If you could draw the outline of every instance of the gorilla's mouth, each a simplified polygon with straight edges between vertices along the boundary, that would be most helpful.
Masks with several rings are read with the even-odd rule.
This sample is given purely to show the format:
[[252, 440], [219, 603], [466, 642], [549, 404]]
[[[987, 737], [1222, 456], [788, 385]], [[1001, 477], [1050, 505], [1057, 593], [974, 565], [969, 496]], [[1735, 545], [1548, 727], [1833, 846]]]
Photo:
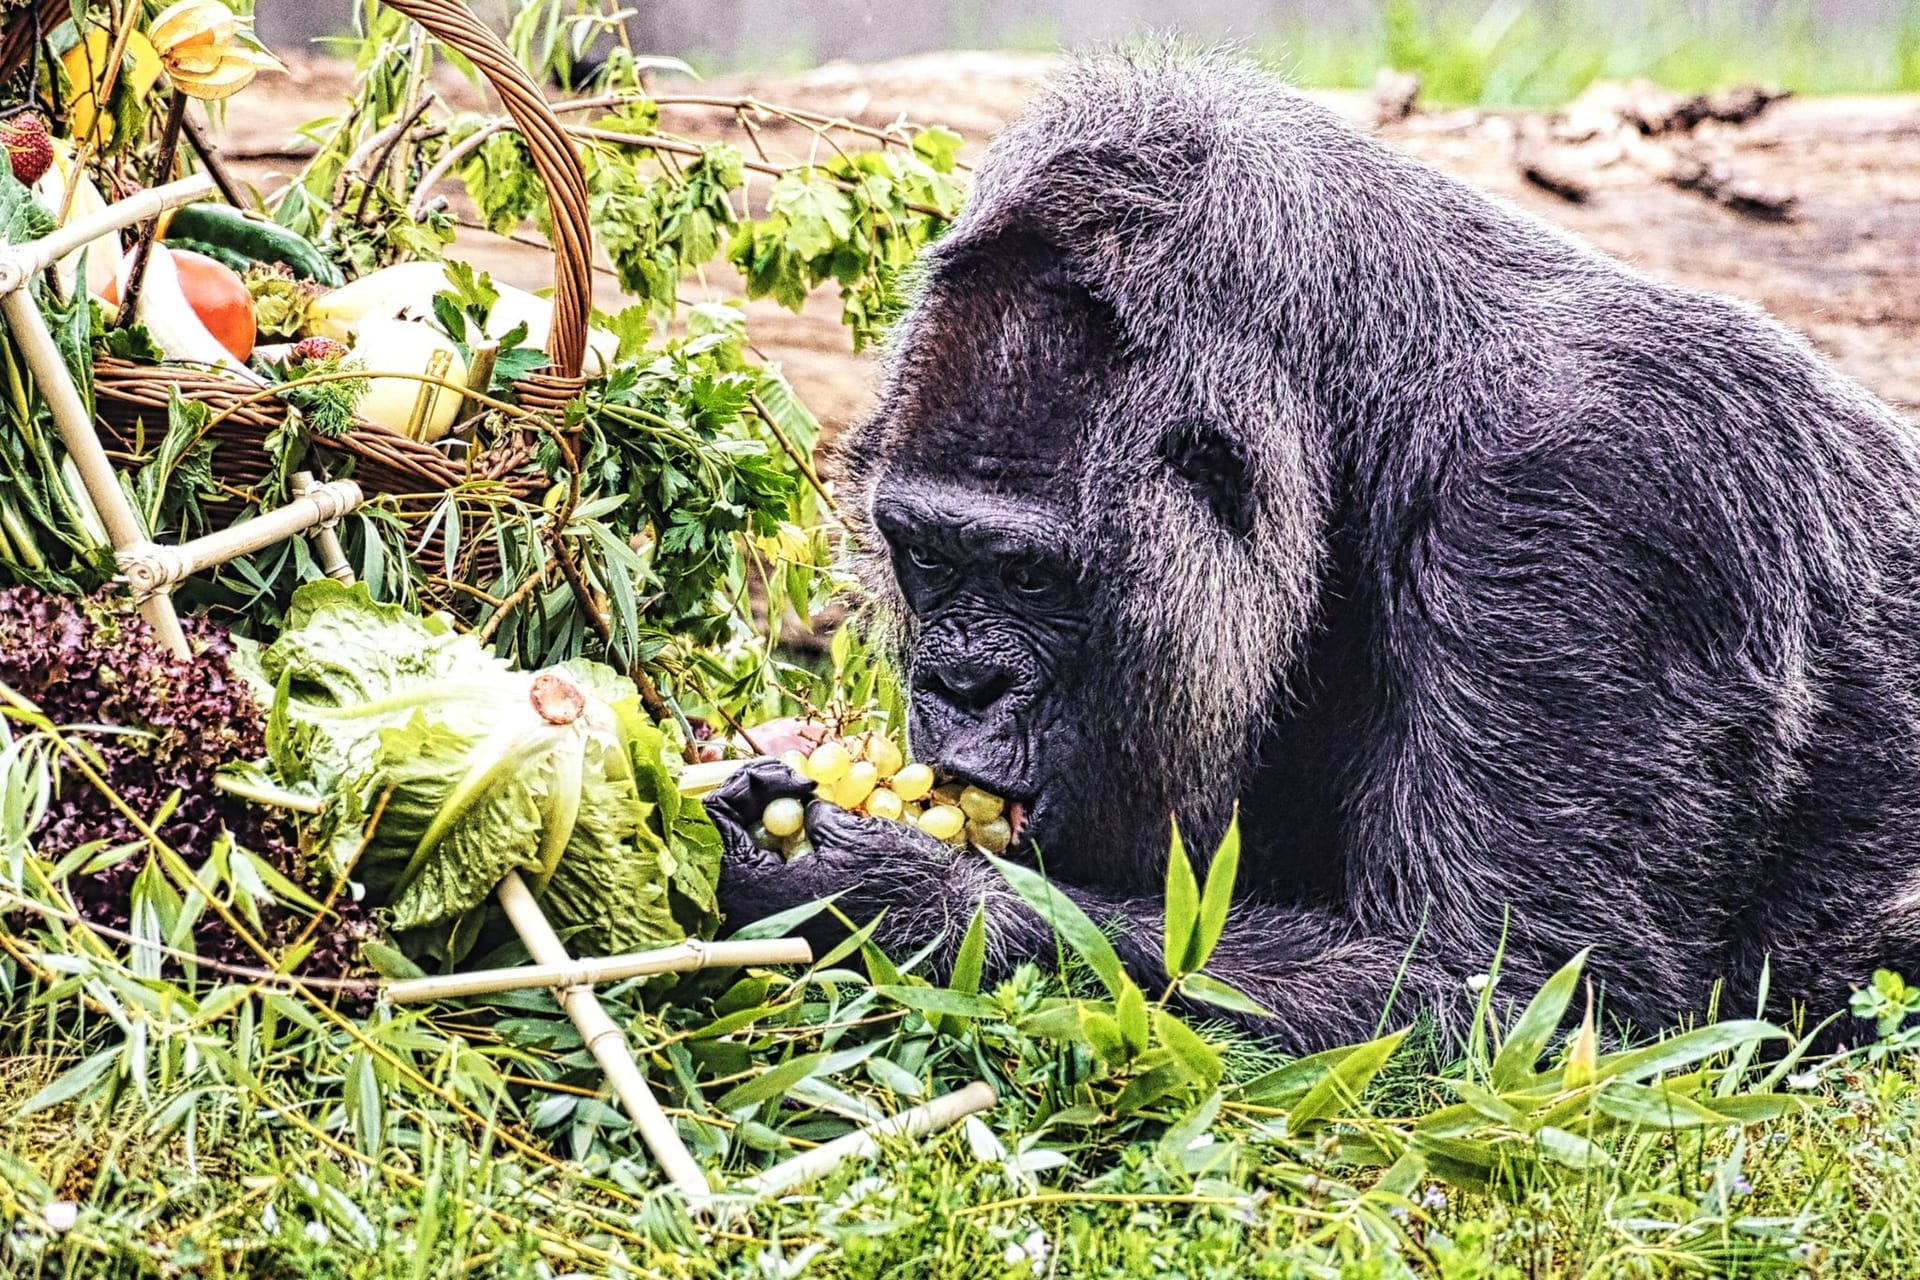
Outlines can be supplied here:
[[1014, 857], [1020, 853], [1025, 839], [1033, 832], [1035, 811], [1039, 808], [1039, 799], [1019, 786], [936, 765], [936, 776], [939, 785], [973, 786], [1002, 798], [1005, 803], [1003, 815], [1010, 829], [1009, 844], [1003, 856]]

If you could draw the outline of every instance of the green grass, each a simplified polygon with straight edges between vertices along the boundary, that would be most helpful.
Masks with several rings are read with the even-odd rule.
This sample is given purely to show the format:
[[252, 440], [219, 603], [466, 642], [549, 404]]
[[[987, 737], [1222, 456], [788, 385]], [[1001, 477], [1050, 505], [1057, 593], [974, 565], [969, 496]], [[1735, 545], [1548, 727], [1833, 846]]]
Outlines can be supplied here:
[[[1254, 1047], [1210, 1031], [1230, 1065], [1225, 1089], [1199, 1113], [1114, 1116], [1108, 1084], [1127, 1073], [1095, 1063], [1081, 1047], [1023, 1033], [1027, 1014], [1062, 988], [1030, 970], [991, 996], [1001, 1013], [940, 1033], [842, 968], [802, 984], [693, 980], [668, 1005], [648, 1006], [630, 984], [608, 995], [697, 1150], [722, 1177], [845, 1126], [837, 1114], [871, 1105], [887, 1112], [981, 1074], [997, 1082], [1004, 1100], [990, 1116], [925, 1144], [905, 1147], [719, 1227], [694, 1222], [655, 1188], [655, 1174], [545, 993], [481, 1007], [354, 1019], [294, 995], [223, 1004], [215, 988], [131, 977], [107, 964], [80, 981], [36, 987], [14, 966], [0, 1025], [0, 1165], [0, 1276], [445, 1278], [463, 1275], [1297, 1277], [1535, 1280], [1566, 1276], [1847, 1276], [1910, 1280], [1920, 1259], [1920, 1071], [1899, 1055], [1831, 1063], [1789, 1077], [1801, 1104], [1748, 1127], [1590, 1129], [1605, 1159], [1578, 1169], [1545, 1157], [1512, 1126], [1482, 1118], [1469, 1138], [1504, 1150], [1490, 1181], [1443, 1168], [1390, 1188], [1366, 1148], [1444, 1116], [1461, 1095], [1496, 1113], [1498, 1081], [1565, 1099], [1564, 1061], [1537, 1076], [1514, 1077], [1523, 1018], [1479, 1038], [1467, 1058], [1436, 1071], [1410, 1050], [1314, 1128], [1304, 1099], [1269, 1107], [1247, 1083], [1272, 1063]], [[822, 1050], [868, 1052], [784, 1098], [722, 1114], [705, 1100], [763, 1067]], [[114, 1054], [114, 1067], [73, 1098], [21, 1111], [95, 1052]], [[1708, 1065], [1702, 1098], [1721, 1107], [1759, 1087], [1737, 1058]], [[769, 1012], [746, 1029], [702, 1041], [718, 1010], [756, 1004]]]
[[1365, 88], [1382, 66], [1420, 73], [1430, 102], [1498, 106], [1552, 106], [1567, 102], [1595, 80], [1645, 78], [1679, 91], [1703, 91], [1747, 81], [1812, 94], [1920, 91], [1920, 4], [1901, 0], [1883, 20], [1835, 20], [1809, 0], [1760, 7], [1749, 0], [1617, 0], [1580, 0], [1544, 5], [1502, 0], [1390, 0], [1375, 12], [1343, 26], [1298, 25], [1261, 43], [1260, 53], [1306, 85]]

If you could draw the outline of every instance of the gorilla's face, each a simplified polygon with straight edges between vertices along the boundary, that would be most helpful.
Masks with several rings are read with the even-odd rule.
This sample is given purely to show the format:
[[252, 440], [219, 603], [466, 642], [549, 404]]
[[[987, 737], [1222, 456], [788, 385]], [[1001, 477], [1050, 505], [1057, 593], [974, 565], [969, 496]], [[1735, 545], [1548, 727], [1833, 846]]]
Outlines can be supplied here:
[[1074, 795], [1089, 792], [1083, 720], [1068, 710], [1085, 704], [1084, 680], [1092, 673], [1088, 640], [1095, 604], [1066, 512], [1036, 496], [1010, 496], [908, 476], [877, 494], [873, 512], [906, 607], [915, 622], [908, 674], [911, 702], [911, 740], [915, 753], [948, 775], [1006, 797], [1019, 846], [1052, 850], [1063, 836], [1058, 820], [1071, 817]]
[[1272, 705], [1274, 655], [1284, 650], [1290, 614], [1242, 590], [1244, 581], [1277, 581], [1256, 563], [1255, 511], [1245, 450], [1179, 377], [1189, 352], [1163, 357], [1124, 341], [1113, 313], [1044, 245], [1009, 235], [960, 252], [947, 245], [899, 338], [884, 402], [851, 442], [848, 471], [862, 492], [857, 561], [894, 628], [911, 702], [910, 740], [915, 756], [1013, 802], [1023, 847], [1071, 880], [1158, 884], [1171, 812], [1201, 839], [1223, 830], [1244, 773], [1242, 765]]

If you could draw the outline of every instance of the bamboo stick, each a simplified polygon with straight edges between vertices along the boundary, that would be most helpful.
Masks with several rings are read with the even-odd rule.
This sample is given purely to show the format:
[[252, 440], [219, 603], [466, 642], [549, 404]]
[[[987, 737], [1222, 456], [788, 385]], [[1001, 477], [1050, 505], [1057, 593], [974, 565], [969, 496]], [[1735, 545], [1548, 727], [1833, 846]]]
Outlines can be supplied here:
[[[621, 1032], [599, 1002], [590, 985], [556, 987], [555, 995], [581, 1034], [644, 1141], [672, 1183], [692, 1206], [704, 1209], [710, 1204], [712, 1192], [704, 1174], [653, 1096]], [[572, 960], [519, 874], [510, 870], [497, 887], [497, 897], [536, 964], [566, 966]]]
[[[0, 298], [0, 307], [52, 415], [63, 444], [73, 462], [117, 552], [147, 543], [146, 532], [94, 431], [90, 417], [29, 289], [17, 288]], [[164, 590], [151, 593], [140, 604], [140, 611], [164, 644], [183, 657], [192, 653], [168, 593]], [[12, 262], [0, 263], [0, 288], [5, 288], [5, 270]], [[49, 243], [45, 240], [21, 248], [32, 249]]]
[[976, 1081], [960, 1089], [860, 1129], [778, 1164], [738, 1184], [739, 1191], [758, 1196], [778, 1195], [827, 1174], [847, 1160], [869, 1158], [879, 1153], [884, 1139], [920, 1137], [992, 1107], [998, 1099], [993, 1087], [982, 1081]]
[[576, 959], [564, 964], [543, 964], [441, 975], [389, 982], [381, 990], [395, 1004], [467, 997], [527, 988], [592, 986], [644, 975], [719, 967], [811, 964], [811, 947], [801, 938], [760, 941], [705, 942], [691, 939], [675, 946], [608, 957]]
[[364, 497], [356, 482], [345, 480], [312, 486], [289, 504], [177, 546], [166, 546], [143, 539], [118, 553], [117, 564], [137, 600], [165, 591], [191, 575], [274, 544], [315, 527], [326, 525], [359, 506]]
[[0, 295], [22, 290], [35, 274], [94, 240], [209, 194], [215, 185], [210, 177], [202, 173], [161, 186], [144, 190], [111, 205], [89, 217], [72, 223], [39, 240], [0, 248]]
[[[355, 579], [355, 574], [334, 529], [337, 518], [322, 523], [307, 531], [320, 567], [327, 577], [350, 585]], [[317, 486], [313, 474], [308, 471], [299, 471], [292, 474], [292, 492], [297, 497], [304, 497]]]
[[242, 800], [268, 807], [284, 809], [316, 816], [325, 813], [326, 803], [321, 797], [303, 795], [264, 783], [245, 780], [224, 774], [215, 774], [213, 785], [216, 789]]

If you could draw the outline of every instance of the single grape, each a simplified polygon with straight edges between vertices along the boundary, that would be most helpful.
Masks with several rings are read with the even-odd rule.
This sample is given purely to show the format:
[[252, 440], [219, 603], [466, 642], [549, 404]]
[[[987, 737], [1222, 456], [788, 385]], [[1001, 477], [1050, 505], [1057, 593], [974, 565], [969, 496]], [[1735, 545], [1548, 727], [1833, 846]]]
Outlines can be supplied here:
[[902, 818], [905, 808], [904, 803], [895, 792], [885, 787], [877, 787], [866, 800], [866, 814], [875, 818], [897, 821]]
[[958, 807], [961, 794], [965, 788], [964, 784], [956, 782], [942, 784], [933, 789], [933, 803], [950, 805]]
[[1000, 816], [1005, 808], [1004, 800], [975, 786], [966, 786], [958, 799], [958, 805], [969, 819], [977, 823], [988, 822]]
[[934, 774], [930, 767], [922, 763], [907, 764], [896, 772], [890, 782], [891, 789], [905, 802], [912, 803], [923, 799], [933, 790]]
[[763, 821], [752, 825], [749, 829], [748, 834], [755, 845], [763, 850], [776, 851], [779, 846], [779, 842]]
[[969, 823], [968, 828], [968, 838], [971, 843], [986, 852], [996, 854], [1003, 853], [1010, 846], [1012, 835], [1010, 823], [1003, 817], [996, 817], [985, 822]]
[[812, 856], [815, 851], [814, 847], [803, 833], [784, 843], [782, 847], [785, 857], [788, 861]]
[[795, 772], [807, 777], [807, 757], [805, 753], [797, 749], [790, 749], [780, 755], [779, 760]]
[[830, 788], [830, 797], [835, 803], [848, 810], [858, 810], [868, 799], [876, 787], [876, 769], [872, 761], [860, 760], [853, 762], [844, 777]]
[[808, 758], [806, 775], [826, 786], [831, 786], [847, 776], [852, 764], [851, 756], [846, 747], [837, 742], [827, 742], [818, 747]]
[[763, 811], [762, 820], [765, 830], [774, 836], [782, 838], [789, 837], [800, 831], [804, 824], [804, 807], [800, 800], [789, 797], [781, 797], [770, 802]]
[[897, 774], [905, 763], [904, 755], [898, 745], [884, 734], [874, 733], [867, 736], [864, 753], [865, 758], [873, 762], [879, 778], [888, 779]]
[[923, 831], [941, 841], [952, 841], [961, 835], [965, 827], [965, 815], [957, 806], [941, 804], [928, 808], [921, 817], [918, 824]]

